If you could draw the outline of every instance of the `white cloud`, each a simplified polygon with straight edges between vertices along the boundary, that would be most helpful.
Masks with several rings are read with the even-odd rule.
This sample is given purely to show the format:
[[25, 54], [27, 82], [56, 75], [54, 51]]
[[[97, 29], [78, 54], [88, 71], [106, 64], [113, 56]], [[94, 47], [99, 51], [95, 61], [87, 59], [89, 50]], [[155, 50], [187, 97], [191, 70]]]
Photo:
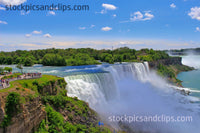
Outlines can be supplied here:
[[53, 37], [49, 34], [44, 34], [43, 36], [47, 38], [50, 38]]
[[41, 29], [40, 31], [35, 30], [29, 34], [25, 34], [26, 37], [28, 38], [35, 34], [36, 35], [42, 34], [42, 33]]
[[32, 34], [26, 34], [25, 36], [28, 38], [32, 36]]
[[195, 7], [191, 8], [190, 12], [187, 14], [193, 19], [195, 19], [200, 20], [200, 7]]
[[5, 8], [0, 6], [0, 10], [5, 10], [3, 11], [7, 10]]
[[96, 25], [91, 25], [90, 28], [94, 28], [95, 26]]
[[36, 30], [31, 33], [33, 34], [41, 34], [42, 33], [41, 29], [40, 31], [36, 31]]
[[0, 24], [9, 24], [5, 21], [1, 21], [0, 19]]
[[79, 27], [80, 30], [85, 30], [87, 28], [85, 27]]
[[107, 26], [108, 27], [102, 27], [101, 30], [104, 31], [108, 31], [112, 30], [112, 28]]
[[102, 6], [104, 9], [100, 11], [102, 12], [97, 12], [95, 13], [106, 14], [107, 12], [107, 10], [116, 10], [118, 8], [116, 6], [111, 4], [107, 4], [103, 3]]
[[100, 11], [102, 12], [97, 12], [95, 13], [106, 14], [107, 12], [107, 11], [103, 9], [103, 10]]
[[50, 11], [49, 10], [48, 15], [54, 15], [52, 16], [56, 15], [54, 11]]
[[21, 11], [20, 14], [23, 15], [27, 15], [31, 12], [30, 11], [24, 12], [26, 11]]
[[25, 0], [0, 0], [0, 4], [7, 5], [19, 5], [27, 1]]
[[176, 6], [173, 2], [170, 6], [172, 8], [176, 8]]
[[112, 15], [114, 18], [118, 16], [115, 14]]
[[198, 27], [196, 27], [196, 32], [200, 32], [200, 28]]
[[104, 10], [116, 10], [117, 8], [117, 7], [111, 4], [104, 4], [103, 2], [102, 7], [106, 9]]
[[143, 15], [140, 11], [136, 11], [138, 12], [135, 12], [130, 15], [131, 17], [130, 16], [130, 21], [143, 21], [150, 20], [154, 18], [154, 15], [150, 13], [152, 12], [150, 11], [146, 11]]
[[154, 16], [154, 15], [149, 12], [147, 12], [146, 11], [144, 20], [150, 20], [155, 17]]

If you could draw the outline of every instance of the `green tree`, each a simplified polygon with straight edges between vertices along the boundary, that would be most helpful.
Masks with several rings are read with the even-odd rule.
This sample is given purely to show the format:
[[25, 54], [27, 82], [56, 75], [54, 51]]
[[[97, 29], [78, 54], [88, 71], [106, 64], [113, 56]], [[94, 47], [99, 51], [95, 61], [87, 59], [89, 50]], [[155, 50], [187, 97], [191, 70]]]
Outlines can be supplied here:
[[21, 70], [22, 75], [23, 73], [23, 66], [20, 62], [19, 65], [18, 63], [16, 67]]
[[10, 67], [5, 67], [4, 70], [8, 72], [12, 72], [13, 69]]
[[6, 64], [10, 65], [14, 62], [13, 61], [12, 57], [7, 57], [6, 60]]
[[6, 59], [4, 55], [0, 55], [0, 64], [4, 64]]
[[9, 115], [13, 116], [15, 114], [19, 113], [20, 109], [20, 94], [19, 94], [15, 92], [11, 92], [11, 94], [10, 92], [6, 99], [6, 114]]
[[60, 56], [61, 55], [55, 54], [46, 54], [43, 58], [42, 60], [42, 64], [46, 66], [66, 66], [66, 63], [65, 58]]
[[2, 124], [1, 122], [1, 127], [6, 127], [10, 124], [12, 117], [20, 112], [20, 94], [19, 94], [15, 92], [10, 92], [6, 98], [6, 103], [5, 108], [6, 116], [5, 114]]
[[4, 71], [4, 68], [0, 67], [0, 73], [1, 75]]
[[27, 57], [24, 62], [24, 66], [32, 66], [34, 63], [32, 59], [33, 58]]

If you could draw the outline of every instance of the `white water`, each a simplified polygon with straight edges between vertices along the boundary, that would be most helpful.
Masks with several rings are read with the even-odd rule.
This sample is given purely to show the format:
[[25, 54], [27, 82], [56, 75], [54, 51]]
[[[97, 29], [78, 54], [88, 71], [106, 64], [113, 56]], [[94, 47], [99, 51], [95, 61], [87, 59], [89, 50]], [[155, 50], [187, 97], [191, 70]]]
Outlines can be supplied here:
[[[200, 129], [199, 124], [200, 120], [199, 111], [199, 105], [190, 102], [192, 101], [194, 102], [198, 100], [193, 98], [184, 96], [179, 93], [170, 87], [165, 81], [165, 80], [156, 75], [155, 72], [149, 71], [148, 63], [133, 63], [131, 64], [114, 65], [103, 69], [109, 73], [100, 73], [80, 75], [75, 75], [64, 77], [68, 84], [67, 87], [69, 97], [70, 96], [75, 97], [75, 96], [89, 103], [90, 106], [95, 109], [109, 124], [108, 117], [112, 115], [135, 115], [133, 114], [142, 115], [160, 115], [179, 116], [183, 115], [188, 116], [193, 116], [193, 122], [188, 122], [160, 123], [156, 122], [150, 123], [132, 123], [128, 125], [136, 131], [145, 131], [149, 133], [159, 132], [164, 133], [188, 133], [192, 131], [192, 133], [199, 133]], [[111, 126], [117, 123], [110, 122]]]
[[189, 55], [187, 56], [183, 56], [182, 59], [182, 63], [185, 65], [193, 67], [197, 69], [200, 69], [200, 56], [194, 55]]

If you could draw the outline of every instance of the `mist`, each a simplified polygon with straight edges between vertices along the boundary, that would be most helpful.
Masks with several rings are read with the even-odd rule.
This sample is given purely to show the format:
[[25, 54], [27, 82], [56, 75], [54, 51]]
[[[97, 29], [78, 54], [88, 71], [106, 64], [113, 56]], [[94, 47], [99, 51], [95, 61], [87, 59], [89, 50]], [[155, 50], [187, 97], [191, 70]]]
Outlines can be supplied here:
[[192, 131], [194, 133], [199, 133], [200, 129], [199, 125], [200, 119], [199, 104], [194, 102], [189, 96], [185, 96], [181, 94], [177, 91], [170, 87], [166, 81], [160, 77], [154, 72], [149, 70], [147, 63], [131, 63], [133, 64], [119, 65], [114, 65], [104, 69], [110, 73], [101, 73], [101, 74], [74, 76], [65, 78], [68, 83], [67, 88], [69, 96], [76, 96], [82, 100], [88, 102], [91, 107], [100, 114], [101, 118], [107, 123], [116, 128], [120, 128], [117, 121], [111, 121], [110, 118], [112, 116], [125, 116], [123, 115], [132, 116], [136, 115], [139, 116], [153, 116], [158, 115], [175, 116], [192, 116], [192, 122], [130, 122], [121, 122], [130, 127], [134, 132], [162, 133], [187, 133]]
[[196, 55], [192, 53], [190, 53], [186, 56], [182, 56], [182, 63], [185, 65], [193, 67], [196, 69], [200, 69], [200, 55]]

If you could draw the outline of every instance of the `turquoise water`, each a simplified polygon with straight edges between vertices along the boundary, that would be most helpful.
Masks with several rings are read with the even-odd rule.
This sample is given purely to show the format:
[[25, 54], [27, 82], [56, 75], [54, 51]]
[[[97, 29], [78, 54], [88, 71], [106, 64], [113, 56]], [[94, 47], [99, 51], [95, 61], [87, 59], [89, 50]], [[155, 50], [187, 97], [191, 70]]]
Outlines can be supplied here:
[[182, 84], [184, 87], [189, 88], [193, 91], [192, 92], [191, 95], [196, 97], [200, 97], [200, 57], [199, 55], [195, 56], [196, 55], [191, 55], [189, 56], [183, 56], [182, 59], [182, 63], [185, 65], [190, 66], [195, 68], [197, 70], [192, 71], [184, 72], [179, 73], [177, 78], [183, 81]]
[[180, 73], [177, 78], [183, 81], [182, 84], [183, 86], [187, 88], [192, 88], [190, 89], [195, 91], [190, 94], [193, 96], [200, 97], [200, 70], [193, 70], [195, 71], [184, 72]]

